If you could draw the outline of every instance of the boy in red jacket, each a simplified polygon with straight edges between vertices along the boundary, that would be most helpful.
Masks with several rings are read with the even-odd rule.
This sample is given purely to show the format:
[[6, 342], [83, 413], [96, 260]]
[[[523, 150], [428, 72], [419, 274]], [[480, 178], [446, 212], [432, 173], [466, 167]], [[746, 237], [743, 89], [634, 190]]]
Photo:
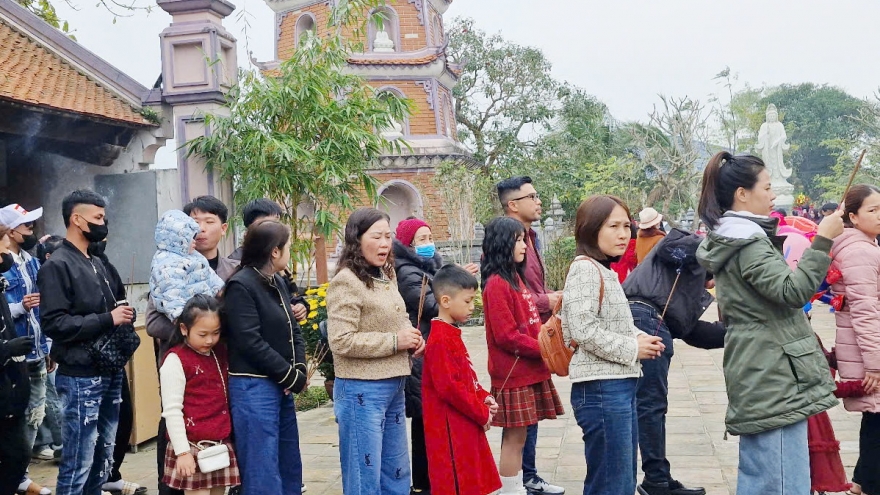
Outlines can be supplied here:
[[501, 489], [501, 481], [485, 433], [498, 409], [494, 399], [479, 383], [461, 336], [461, 330], [454, 325], [467, 321], [473, 311], [477, 285], [476, 278], [457, 265], [447, 265], [438, 270], [432, 281], [432, 288], [439, 307], [439, 316], [432, 321], [430, 337], [424, 356], [422, 384], [423, 416], [431, 486], [433, 495], [484, 495]]

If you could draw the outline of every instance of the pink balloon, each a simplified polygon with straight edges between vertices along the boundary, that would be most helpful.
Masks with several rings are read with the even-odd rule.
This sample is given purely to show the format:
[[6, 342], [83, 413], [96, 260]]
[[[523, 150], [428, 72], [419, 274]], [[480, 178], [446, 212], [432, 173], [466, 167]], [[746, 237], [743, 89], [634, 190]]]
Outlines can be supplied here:
[[795, 269], [804, 252], [811, 246], [811, 242], [804, 233], [793, 228], [787, 226], [779, 229], [778, 234], [786, 237], [783, 246], [783, 253], [788, 264], [793, 271]]

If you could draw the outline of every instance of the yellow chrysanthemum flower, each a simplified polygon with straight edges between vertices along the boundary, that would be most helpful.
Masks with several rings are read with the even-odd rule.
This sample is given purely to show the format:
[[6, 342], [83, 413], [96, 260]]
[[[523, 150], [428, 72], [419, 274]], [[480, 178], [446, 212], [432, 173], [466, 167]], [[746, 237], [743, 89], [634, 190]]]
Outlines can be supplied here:
[[317, 293], [317, 289], [309, 289], [304, 293], [307, 295], [313, 295]]
[[326, 301], [321, 301], [319, 304], [320, 307], [326, 307], [327, 304]]
[[307, 319], [304, 319], [298, 322], [298, 324], [302, 326], [306, 324], [307, 323]]
[[318, 305], [318, 302], [314, 300], [310, 300], [308, 301], [309, 307], [312, 311], [313, 310], [317, 309]]
[[307, 316], [307, 318], [311, 319], [316, 317], [318, 313], [315, 311], [311, 311]]
[[313, 324], [312, 326], [313, 330], [318, 330], [319, 326], [318, 324]]

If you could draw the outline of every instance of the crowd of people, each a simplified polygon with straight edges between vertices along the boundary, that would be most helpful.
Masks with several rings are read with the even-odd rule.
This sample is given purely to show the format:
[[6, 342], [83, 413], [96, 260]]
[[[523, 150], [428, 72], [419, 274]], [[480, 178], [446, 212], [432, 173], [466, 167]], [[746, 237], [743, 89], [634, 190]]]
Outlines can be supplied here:
[[[666, 453], [668, 378], [676, 338], [703, 349], [723, 348], [728, 402], [726, 432], [740, 436], [737, 492], [792, 494], [849, 490], [852, 494], [880, 495], [880, 191], [876, 186], [856, 185], [824, 216], [796, 268], [789, 268], [782, 250], [769, 175], [761, 159], [722, 152], [712, 157], [704, 174], [698, 213], [708, 235], [664, 228], [662, 215], [651, 207], [640, 211], [637, 223], [627, 205], [616, 196], [598, 195], [585, 199], [574, 216], [575, 255], [561, 291], [547, 288], [539, 240], [531, 224], [541, 218], [541, 199], [530, 177], [501, 180], [496, 189], [504, 214], [486, 224], [480, 264], [444, 264], [427, 221], [410, 217], [393, 227], [387, 213], [369, 207], [353, 211], [346, 224], [337, 269], [327, 291], [328, 337], [336, 379], [333, 394], [344, 494], [562, 494], [565, 490], [544, 480], [536, 468], [538, 422], [571, 412], [582, 431], [586, 469], [583, 494], [701, 495], [707, 492], [674, 479]], [[305, 490], [294, 395], [309, 388], [304, 337], [298, 322], [306, 316], [306, 305], [289, 269], [291, 233], [276, 202], [254, 200], [243, 207], [244, 243], [228, 258], [218, 248], [228, 228], [228, 207], [215, 197], [204, 196], [162, 215], [156, 227], [145, 328], [154, 341], [163, 412], [158, 433], [157, 476], [161, 494], [299, 494]], [[0, 323], [0, 493], [51, 494], [26, 475], [29, 458], [59, 459], [57, 494], [143, 494], [145, 488], [123, 480], [120, 471], [131, 430], [131, 401], [123, 366], [140, 343], [132, 325], [137, 317], [116, 269], [103, 253], [108, 233], [105, 199], [90, 190], [71, 193], [61, 204], [66, 236], [37, 239], [32, 227], [44, 212], [10, 205], [0, 210]], [[814, 334], [804, 309], [831, 268], [839, 272], [830, 289], [846, 298], [837, 314], [836, 347], [827, 353]], [[568, 404], [559, 397], [538, 341], [542, 327], [554, 314], [560, 317], [563, 337], [574, 350], [568, 370], [572, 388]], [[849, 410], [861, 413], [860, 456], [852, 480], [847, 480], [827, 411], [839, 401]], [[482, 387], [458, 326], [469, 320], [481, 288], [490, 385]], [[497, 466], [485, 432], [494, 426], [503, 429]], [[717, 288], [720, 322], [700, 320], [714, 298], [709, 289]], [[410, 417], [412, 448], [408, 448], [406, 418]], [[639, 453], [644, 479], [637, 483]]]

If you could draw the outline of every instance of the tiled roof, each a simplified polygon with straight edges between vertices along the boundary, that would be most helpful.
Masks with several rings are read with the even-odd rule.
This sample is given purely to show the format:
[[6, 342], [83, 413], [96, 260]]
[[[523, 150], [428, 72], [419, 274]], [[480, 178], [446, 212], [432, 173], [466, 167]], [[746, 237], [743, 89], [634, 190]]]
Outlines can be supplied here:
[[0, 73], [0, 98], [26, 104], [103, 119], [138, 125], [153, 126], [130, 105], [100, 84], [77, 70], [63, 59], [12, 27], [0, 19]]
[[387, 59], [365, 58], [350, 58], [348, 63], [355, 65], [422, 65], [430, 63], [438, 59], [443, 54], [439, 52], [418, 58], [401, 58]]

